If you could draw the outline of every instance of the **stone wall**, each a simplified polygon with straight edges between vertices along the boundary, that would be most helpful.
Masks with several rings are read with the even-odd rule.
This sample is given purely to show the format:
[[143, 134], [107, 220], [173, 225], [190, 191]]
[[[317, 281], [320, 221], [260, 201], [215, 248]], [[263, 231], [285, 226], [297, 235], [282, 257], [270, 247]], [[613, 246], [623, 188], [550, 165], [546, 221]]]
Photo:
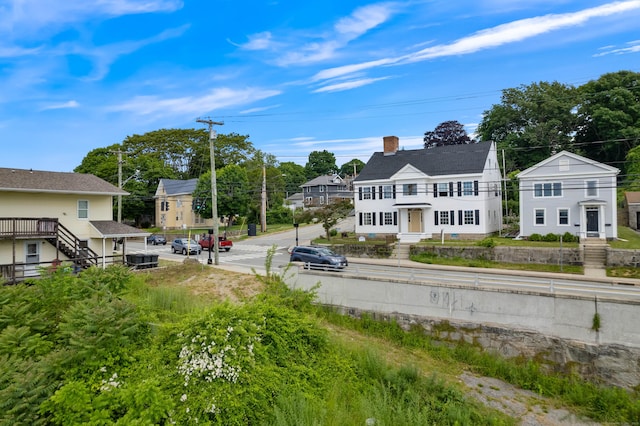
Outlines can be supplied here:
[[491, 325], [443, 320], [395, 313], [389, 314], [362, 311], [357, 309], [338, 307], [339, 312], [359, 318], [364, 312], [377, 320], [386, 321], [395, 320], [403, 329], [407, 330], [418, 325], [424, 329], [426, 334], [440, 341], [455, 343], [463, 342], [481, 347], [486, 350], [506, 358], [515, 358], [520, 357], [537, 360], [545, 371], [566, 374], [576, 374], [590, 381], [633, 390], [638, 384], [640, 369], [638, 362], [640, 358], [640, 349], [614, 344], [602, 345], [564, 339], [524, 330], [520, 330]]
[[617, 249], [607, 248], [607, 265], [612, 267], [621, 266], [625, 266], [636, 267], [640, 266], [640, 250], [633, 250]]
[[425, 252], [430, 252], [437, 256], [450, 258], [454, 257], [458, 257], [466, 259], [483, 259], [492, 261], [524, 264], [528, 263], [547, 264], [553, 264], [580, 265], [583, 263], [582, 251], [578, 248], [552, 248], [542, 247], [540, 248], [524, 247], [499, 246], [491, 248], [476, 246], [411, 246], [411, 254], [419, 254]]

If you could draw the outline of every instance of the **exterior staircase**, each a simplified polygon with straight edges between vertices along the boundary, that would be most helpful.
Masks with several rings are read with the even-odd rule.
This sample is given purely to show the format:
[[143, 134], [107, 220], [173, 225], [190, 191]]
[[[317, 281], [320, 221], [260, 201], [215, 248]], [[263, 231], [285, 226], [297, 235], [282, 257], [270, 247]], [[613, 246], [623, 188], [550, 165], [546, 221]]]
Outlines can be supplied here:
[[55, 236], [48, 237], [44, 239], [55, 247], [74, 263], [74, 265], [82, 269], [86, 269], [93, 265], [97, 265], [98, 254], [86, 245], [86, 243], [78, 238], [68, 229], [61, 224], [57, 222], [57, 232]]
[[409, 259], [410, 251], [411, 244], [407, 243], [405, 243], [397, 242], [390, 257], [396, 259]]
[[587, 238], [582, 241], [583, 255], [583, 265], [585, 269], [606, 269], [607, 253], [607, 246], [606, 240], [593, 238]]

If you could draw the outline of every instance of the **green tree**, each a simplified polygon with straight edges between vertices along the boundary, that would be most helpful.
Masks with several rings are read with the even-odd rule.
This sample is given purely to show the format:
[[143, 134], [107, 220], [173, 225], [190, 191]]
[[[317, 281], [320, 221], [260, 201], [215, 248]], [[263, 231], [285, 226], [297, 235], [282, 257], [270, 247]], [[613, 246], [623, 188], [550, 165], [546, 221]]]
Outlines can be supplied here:
[[493, 105], [491, 109], [484, 112], [478, 131], [481, 140], [496, 142], [498, 150], [505, 150], [507, 172], [518, 169], [523, 170], [562, 150], [574, 151], [573, 140], [577, 117], [574, 109], [578, 103], [578, 93], [574, 87], [555, 82], [542, 82], [503, 90], [500, 104]]
[[468, 135], [464, 127], [464, 125], [454, 120], [441, 122], [433, 131], [428, 131], [424, 133], [424, 148], [431, 148], [439, 146], [449, 145], [468, 144], [474, 142]]
[[301, 191], [300, 186], [307, 181], [304, 167], [293, 162], [283, 162], [279, 164], [279, 170], [284, 179], [285, 185], [285, 196], [289, 196], [293, 194]]
[[354, 172], [355, 170], [355, 175], [359, 174], [364, 167], [366, 163], [356, 158], [355, 158], [345, 163], [340, 167], [339, 172], [342, 177], [349, 175], [350, 176], [354, 176]]
[[299, 222], [308, 223], [314, 220], [319, 221], [322, 225], [326, 235], [327, 240], [330, 240], [330, 230], [336, 225], [338, 221], [346, 217], [352, 210], [353, 206], [350, 200], [335, 200], [319, 208], [306, 210], [301, 213], [297, 213], [296, 217]]
[[314, 151], [309, 154], [308, 161], [305, 166], [305, 171], [307, 179], [312, 179], [316, 177], [333, 173], [338, 170], [336, 163], [335, 155], [332, 153], [325, 150], [321, 151]]
[[[246, 171], [244, 168], [238, 165], [228, 165], [216, 171], [217, 207], [219, 217], [228, 216], [243, 216], [247, 213], [250, 200], [250, 196], [248, 191], [249, 183]], [[211, 171], [207, 171], [199, 178], [193, 195], [194, 201], [199, 200], [197, 204], [203, 206], [196, 211], [204, 217], [212, 219], [211, 186]]]
[[586, 157], [618, 167], [624, 170], [624, 161], [631, 149], [639, 145], [640, 137], [640, 73], [628, 71], [620, 71], [602, 75], [599, 79], [588, 82], [579, 88], [581, 102], [578, 109], [579, 125], [577, 129], [576, 140]]

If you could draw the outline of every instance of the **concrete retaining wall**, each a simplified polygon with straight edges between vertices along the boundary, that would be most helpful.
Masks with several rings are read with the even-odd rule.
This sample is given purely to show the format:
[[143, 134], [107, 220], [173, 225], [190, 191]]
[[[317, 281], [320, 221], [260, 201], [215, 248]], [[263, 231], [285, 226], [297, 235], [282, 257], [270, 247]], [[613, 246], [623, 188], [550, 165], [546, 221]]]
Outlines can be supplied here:
[[427, 284], [404, 282], [381, 282], [351, 275], [347, 272], [331, 274], [319, 274], [294, 270], [292, 274], [285, 278], [289, 286], [308, 290], [320, 281], [321, 285], [317, 292], [320, 303], [337, 307], [350, 313], [367, 312], [400, 318], [406, 323], [421, 323], [427, 332], [435, 329], [434, 325], [446, 322], [453, 325], [453, 330], [442, 338], [472, 341], [507, 356], [523, 356], [547, 361], [554, 369], [566, 369], [568, 365], [577, 372], [617, 386], [632, 387], [640, 384], [640, 366], [637, 361], [640, 356], [640, 328], [637, 324], [640, 302], [597, 301], [597, 311], [601, 319], [601, 329], [595, 332], [591, 327], [596, 308], [596, 300], [589, 298], [488, 289], [469, 288], [447, 284]]

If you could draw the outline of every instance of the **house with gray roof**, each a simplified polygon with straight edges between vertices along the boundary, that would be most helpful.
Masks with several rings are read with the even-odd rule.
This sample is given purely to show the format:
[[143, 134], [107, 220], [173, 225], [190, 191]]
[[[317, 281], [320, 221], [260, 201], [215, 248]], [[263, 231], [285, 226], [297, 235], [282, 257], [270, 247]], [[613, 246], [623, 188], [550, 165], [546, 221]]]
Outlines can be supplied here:
[[353, 193], [349, 187], [349, 182], [337, 174], [319, 176], [301, 185], [303, 191], [304, 203], [304, 207], [318, 207], [329, 204], [334, 201], [346, 199], [353, 200]]
[[[79, 269], [95, 266], [103, 267], [114, 262], [123, 262], [126, 239], [133, 237], [144, 237], [150, 234], [135, 228], [113, 221], [113, 196], [129, 195], [127, 192], [93, 175], [18, 169], [0, 168], [0, 280], [14, 282], [29, 276], [38, 276], [40, 267], [49, 267], [68, 263]], [[122, 253], [113, 251], [113, 239], [125, 242]]]
[[382, 236], [393, 235], [401, 242], [409, 243], [432, 238], [483, 238], [499, 231], [502, 222], [500, 172], [494, 142], [485, 142], [463, 145], [450, 145], [425, 149], [399, 150], [399, 138], [395, 136], [383, 137], [383, 151], [374, 153], [354, 182], [354, 200], [356, 220], [355, 229], [357, 234], [363, 236]]
[[194, 206], [194, 200], [192, 195], [196, 188], [198, 179], [196, 178], [186, 180], [166, 179], [160, 179], [156, 192], [154, 196], [155, 202], [155, 210], [156, 226], [165, 229], [185, 229], [193, 227], [209, 227], [213, 226], [213, 219], [204, 219]]

